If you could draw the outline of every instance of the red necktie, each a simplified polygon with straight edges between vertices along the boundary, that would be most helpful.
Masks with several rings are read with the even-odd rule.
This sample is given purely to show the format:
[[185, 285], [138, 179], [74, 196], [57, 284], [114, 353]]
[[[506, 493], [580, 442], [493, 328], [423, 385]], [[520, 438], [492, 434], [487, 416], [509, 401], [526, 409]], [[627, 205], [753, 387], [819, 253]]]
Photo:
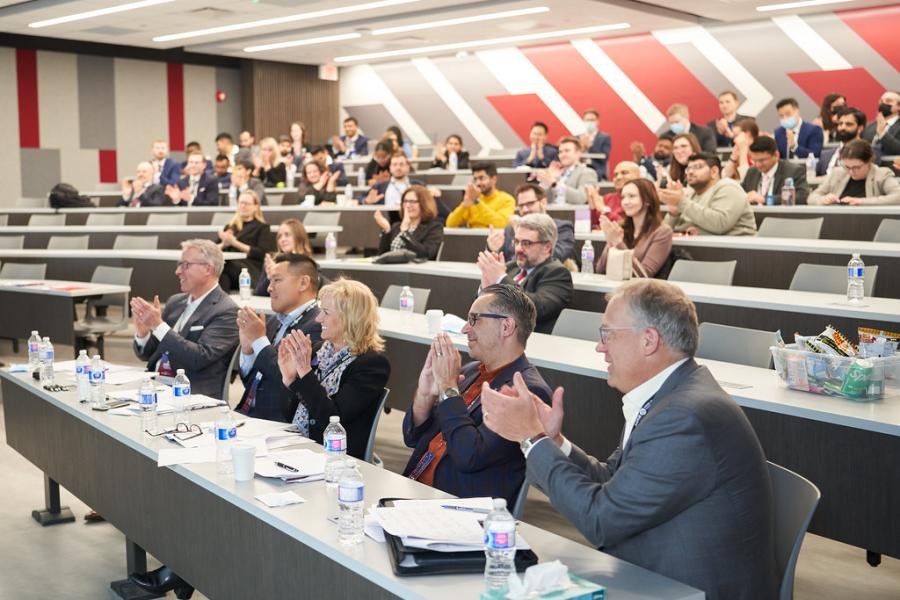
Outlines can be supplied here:
[[527, 271], [523, 269], [519, 273], [514, 280], [514, 283], [518, 286], [520, 286], [522, 282], [525, 278], [527, 275]]

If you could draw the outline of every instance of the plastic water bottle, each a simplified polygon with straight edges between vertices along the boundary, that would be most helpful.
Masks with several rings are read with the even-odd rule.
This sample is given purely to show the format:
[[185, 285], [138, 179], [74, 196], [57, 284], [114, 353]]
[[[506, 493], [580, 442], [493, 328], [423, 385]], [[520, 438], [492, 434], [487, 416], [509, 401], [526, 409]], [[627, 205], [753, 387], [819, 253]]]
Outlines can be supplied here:
[[401, 312], [412, 313], [414, 312], [415, 299], [412, 291], [409, 286], [403, 286], [403, 287], [399, 296], [399, 309]]
[[586, 240], [581, 251], [581, 273], [594, 274], [594, 250], [590, 240]]
[[176, 423], [181, 422], [187, 423], [185, 416], [187, 412], [186, 408], [190, 400], [191, 390], [191, 386], [190, 381], [186, 375], [184, 369], [178, 369], [173, 384], [173, 393], [175, 420]]
[[229, 206], [236, 206], [238, 194], [238, 190], [235, 186], [231, 185], [228, 190]]
[[795, 204], [796, 193], [793, 178], [787, 177], [784, 182], [781, 192], [781, 204], [784, 206], [794, 206]]
[[158, 408], [156, 387], [149, 374], [144, 376], [142, 384], [139, 390], [139, 402], [141, 410], [141, 421], [142, 431], [149, 433], [156, 433], [157, 425], [157, 406]]
[[105, 391], [105, 370], [100, 354], [95, 354], [91, 360], [89, 376], [90, 376], [90, 399], [92, 408], [105, 408], [107, 405]]
[[343, 198], [345, 205], [350, 205], [354, 197], [353, 192], [353, 186], [348, 182], [344, 190], [344, 194]]
[[28, 341], [28, 360], [29, 368], [32, 372], [39, 367], [40, 360], [39, 355], [41, 341], [42, 341], [37, 330], [33, 330]]
[[448, 156], [448, 170], [454, 171], [458, 170], [458, 156], [456, 152], [451, 152]]
[[75, 374], [78, 391], [78, 395], [80, 402], [88, 402], [90, 394], [90, 359], [87, 354], [87, 350], [81, 349], [75, 363]]
[[339, 513], [338, 528], [339, 542], [346, 545], [354, 545], [362, 543], [364, 535], [364, 480], [353, 458], [344, 460], [338, 486], [338, 495]]
[[347, 436], [346, 431], [340, 423], [340, 417], [335, 415], [330, 417], [330, 422], [323, 434], [323, 443], [325, 455], [325, 471], [324, 473], [326, 485], [336, 486], [338, 483], [339, 476], [346, 456], [346, 450]]
[[864, 280], [865, 266], [858, 253], [854, 253], [848, 264], [847, 297], [849, 303], [861, 303], [864, 299]]
[[239, 277], [239, 288], [240, 298], [242, 302], [248, 302], [250, 299], [252, 294], [251, 283], [251, 277], [247, 268], [242, 268]]
[[335, 236], [333, 232], [329, 232], [326, 237], [325, 242], [326, 260], [335, 260], [337, 257], [337, 241]]
[[495, 498], [493, 509], [484, 522], [486, 563], [485, 568], [485, 585], [487, 591], [502, 590], [508, 588], [508, 575], [514, 571], [514, 562], [516, 542], [516, 521], [507, 510], [505, 499]]
[[39, 347], [39, 359], [40, 373], [39, 373], [41, 385], [53, 385], [54, 381], [54, 349], [49, 337], [43, 337], [42, 341]]
[[359, 188], [364, 189], [366, 186], [367, 182], [366, 178], [365, 169], [363, 166], [359, 166], [357, 172], [357, 184]]
[[806, 165], [807, 181], [810, 181], [816, 177], [816, 172], [817, 168], [818, 160], [812, 152], [810, 152], [806, 160]]
[[227, 474], [232, 471], [232, 466], [229, 460], [232, 446], [237, 435], [237, 431], [228, 406], [222, 406], [215, 424], [216, 462], [217, 473], [222, 474]]
[[554, 189], [554, 202], [557, 204], [566, 204], [566, 188], [564, 184], [558, 183]]

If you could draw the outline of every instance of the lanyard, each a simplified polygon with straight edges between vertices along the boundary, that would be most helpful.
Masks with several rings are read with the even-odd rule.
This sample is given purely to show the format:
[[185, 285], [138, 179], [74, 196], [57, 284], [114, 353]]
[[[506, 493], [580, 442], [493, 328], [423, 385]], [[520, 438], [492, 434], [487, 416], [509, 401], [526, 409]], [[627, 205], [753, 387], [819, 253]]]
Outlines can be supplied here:
[[286, 324], [282, 324], [279, 330], [276, 335], [276, 339], [280, 342], [287, 333], [287, 331], [298, 323], [308, 311], [312, 309], [316, 304], [315, 302], [312, 302], [293, 320], [289, 323]]
[[638, 412], [636, 416], [635, 420], [632, 426], [631, 435], [633, 432], [637, 427], [643, 418], [647, 413], [652, 405], [654, 398], [652, 397], [646, 401]]
[[[435, 452], [429, 451], [422, 456], [414, 469], [409, 473], [408, 478], [415, 480], [418, 480], [425, 471], [436, 456]], [[467, 406], [467, 414], [469, 415], [480, 406], [480, 393], [471, 404]], [[442, 440], [436, 451], [442, 449], [446, 444], [446, 439], [442, 439]]]

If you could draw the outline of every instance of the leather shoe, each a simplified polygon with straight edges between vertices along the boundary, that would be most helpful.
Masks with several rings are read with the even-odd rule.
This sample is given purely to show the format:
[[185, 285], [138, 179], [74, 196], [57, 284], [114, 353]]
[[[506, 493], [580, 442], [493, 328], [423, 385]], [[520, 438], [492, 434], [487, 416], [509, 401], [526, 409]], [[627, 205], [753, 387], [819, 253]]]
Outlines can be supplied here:
[[143, 590], [153, 594], [163, 595], [169, 591], [174, 591], [179, 600], [190, 599], [195, 589], [181, 578], [168, 567], [164, 565], [156, 570], [143, 573], [132, 573], [129, 577], [130, 581]]

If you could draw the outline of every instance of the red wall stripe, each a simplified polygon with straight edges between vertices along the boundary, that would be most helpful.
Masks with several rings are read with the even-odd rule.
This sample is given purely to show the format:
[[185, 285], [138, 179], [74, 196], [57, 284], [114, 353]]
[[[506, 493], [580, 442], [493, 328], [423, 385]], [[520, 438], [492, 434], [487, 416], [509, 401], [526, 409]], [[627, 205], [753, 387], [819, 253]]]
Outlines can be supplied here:
[[869, 121], [874, 120], [876, 116], [876, 110], [884, 88], [865, 68], [842, 69], [844, 70], [800, 72], [788, 73], [789, 77], [800, 87], [813, 102], [819, 103], [824, 96], [833, 92], [839, 92], [846, 96], [848, 106], [857, 107], [865, 113]]
[[185, 144], [185, 122], [183, 65], [170, 63], [167, 67], [167, 87], [168, 109], [169, 141], [170, 150], [183, 151]]
[[541, 121], [549, 127], [548, 142], [555, 145], [557, 140], [565, 135], [569, 135], [568, 131], [544, 102], [535, 94], [522, 94], [520, 95], [507, 95], [487, 96], [488, 100], [522, 141], [524, 146], [528, 146], [530, 142], [530, 132], [534, 121]]
[[117, 155], [116, 150], [99, 150], [99, 173], [100, 183], [117, 183], [118, 179], [117, 174]]
[[20, 148], [40, 148], [37, 70], [37, 59], [35, 50], [25, 49], [16, 49], [16, 59], [18, 103]]
[[897, 20], [900, 15], [900, 7], [896, 6], [881, 8], [869, 8], [835, 12], [839, 17], [890, 64], [896, 69], [900, 71], [900, 43], [897, 39]]

